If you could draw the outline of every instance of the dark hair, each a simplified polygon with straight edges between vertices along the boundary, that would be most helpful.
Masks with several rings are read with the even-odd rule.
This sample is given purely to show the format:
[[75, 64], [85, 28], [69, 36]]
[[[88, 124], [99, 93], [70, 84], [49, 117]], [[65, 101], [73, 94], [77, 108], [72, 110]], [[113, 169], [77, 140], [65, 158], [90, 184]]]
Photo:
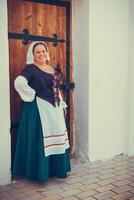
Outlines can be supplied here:
[[42, 46], [43, 44], [46, 50], [47, 53], [48, 51], [47, 46], [43, 43], [41, 42], [36, 43], [33, 47], [33, 50], [32, 50], [34, 54], [34, 51], [36, 46], [41, 44]]

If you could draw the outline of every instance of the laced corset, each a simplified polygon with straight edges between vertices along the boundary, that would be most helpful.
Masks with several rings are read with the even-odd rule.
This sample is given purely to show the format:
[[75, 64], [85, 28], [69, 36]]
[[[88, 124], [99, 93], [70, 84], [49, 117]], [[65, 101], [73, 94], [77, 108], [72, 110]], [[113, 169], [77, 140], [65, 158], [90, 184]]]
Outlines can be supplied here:
[[54, 96], [54, 100], [59, 106], [60, 101], [59, 92], [60, 84], [62, 83], [63, 79], [63, 75], [61, 71], [57, 70], [55, 70], [53, 74], [53, 86]]

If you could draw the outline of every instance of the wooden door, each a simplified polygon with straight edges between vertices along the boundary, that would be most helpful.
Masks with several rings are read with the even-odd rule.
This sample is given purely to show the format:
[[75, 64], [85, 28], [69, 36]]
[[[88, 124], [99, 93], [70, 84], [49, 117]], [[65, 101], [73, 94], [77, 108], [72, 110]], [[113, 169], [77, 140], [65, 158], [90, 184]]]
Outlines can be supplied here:
[[72, 69], [69, 67], [72, 66], [71, 45], [71, 27], [71, 17], [70, 13], [71, 9], [71, 1], [59, 1], [51, 0], [47, 1], [43, 0], [8, 0], [8, 11], [9, 45], [10, 71], [10, 88], [11, 110], [11, 124], [12, 156], [13, 158], [14, 154], [17, 134], [17, 128], [19, 120], [19, 116], [21, 105], [21, 101], [18, 95], [14, 89], [14, 79], [21, 71], [26, 65], [26, 53], [29, 45], [32, 41], [41, 40], [45, 40], [49, 48], [50, 54], [50, 62], [49, 62], [52, 67], [56, 67], [58, 63], [59, 64], [64, 75], [66, 81], [63, 86], [64, 90], [64, 97], [68, 105], [67, 116], [66, 121], [69, 134], [70, 142], [72, 148], [73, 144], [73, 102], [72, 91], [69, 87], [73, 87], [72, 80]]

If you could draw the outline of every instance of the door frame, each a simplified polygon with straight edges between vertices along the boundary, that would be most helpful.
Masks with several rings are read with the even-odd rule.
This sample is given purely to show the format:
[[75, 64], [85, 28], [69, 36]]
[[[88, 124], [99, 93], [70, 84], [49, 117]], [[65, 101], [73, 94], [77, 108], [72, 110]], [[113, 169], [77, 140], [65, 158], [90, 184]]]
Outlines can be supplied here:
[[[41, 3], [45, 4], [54, 5], [58, 6], [65, 7], [66, 11], [66, 44], [66, 73], [65, 88], [66, 98], [66, 102], [68, 106], [67, 109], [66, 124], [68, 132], [69, 142], [71, 137], [70, 134], [70, 101], [70, 89], [73, 89], [74, 87], [74, 83], [70, 83], [70, 25], [71, 17], [70, 19], [71, 14], [70, 9], [71, 11], [71, 2], [67, 1], [49, 0], [22, 0], [25, 1], [37, 3]], [[20, 35], [23, 35], [19, 33], [8, 33], [8, 39], [21, 39]], [[14, 128], [18, 127], [17, 126], [16, 124], [11, 125], [11, 129]], [[28, 44], [23, 44], [25, 45], [29, 44], [27, 43]]]

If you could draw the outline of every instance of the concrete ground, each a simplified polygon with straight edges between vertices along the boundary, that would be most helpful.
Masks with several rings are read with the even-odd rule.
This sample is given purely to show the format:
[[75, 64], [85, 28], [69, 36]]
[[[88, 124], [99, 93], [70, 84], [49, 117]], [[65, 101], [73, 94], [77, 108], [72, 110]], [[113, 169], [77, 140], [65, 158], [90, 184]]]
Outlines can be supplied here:
[[108, 161], [99, 162], [91, 163], [85, 163], [78, 161], [74, 159], [71, 160], [72, 164], [72, 171], [68, 178], [64, 179], [60, 179], [54, 178], [49, 179], [48, 183], [41, 185], [36, 182], [31, 182], [23, 179], [14, 181], [12, 181], [12, 184], [0, 187], [0, 200], [79, 200], [77, 199], [87, 200], [134, 200], [134, 157], [128, 157], [121, 155], [123, 156], [118, 156]]

